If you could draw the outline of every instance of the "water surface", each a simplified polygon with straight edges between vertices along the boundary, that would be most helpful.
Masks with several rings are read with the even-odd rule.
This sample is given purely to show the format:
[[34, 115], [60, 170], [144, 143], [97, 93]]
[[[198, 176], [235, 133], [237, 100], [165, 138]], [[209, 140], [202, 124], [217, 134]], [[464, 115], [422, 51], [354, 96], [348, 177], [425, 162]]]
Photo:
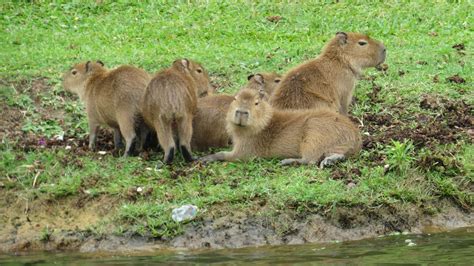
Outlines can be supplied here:
[[337, 243], [300, 245], [234, 249], [186, 251], [158, 251], [154, 253], [129, 255], [95, 254], [86, 254], [65, 252], [61, 253], [35, 253], [11, 255], [0, 254], [0, 265], [124, 265], [128, 264], [139, 265], [147, 265], [164, 263], [171, 264], [229, 264], [233, 265], [254, 263], [265, 264], [321, 264], [325, 263], [338, 264], [374, 264], [399, 263], [422, 264], [439, 264], [474, 265], [474, 227], [453, 232], [428, 235], [402, 235], [382, 237], [375, 239]]

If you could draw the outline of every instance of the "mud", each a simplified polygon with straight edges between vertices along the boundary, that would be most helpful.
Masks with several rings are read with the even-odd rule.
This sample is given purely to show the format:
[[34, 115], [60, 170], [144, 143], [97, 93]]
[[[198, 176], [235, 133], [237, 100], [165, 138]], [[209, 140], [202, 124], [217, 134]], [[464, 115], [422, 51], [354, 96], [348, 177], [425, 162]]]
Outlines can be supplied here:
[[[474, 127], [474, 119], [472, 106], [461, 100], [453, 100], [445, 98], [441, 96], [424, 95], [419, 103], [420, 107], [428, 112], [412, 114], [406, 111], [406, 107], [402, 105], [398, 105], [386, 106], [383, 112], [374, 113], [370, 112], [365, 113], [362, 119], [363, 123], [362, 131], [369, 134], [364, 135], [363, 145], [365, 149], [371, 150], [376, 148], [377, 143], [382, 144], [388, 144], [395, 140], [400, 141], [411, 140], [417, 148], [427, 147], [429, 148], [439, 144], [455, 143], [463, 139], [472, 143], [473, 138], [470, 133]], [[381, 90], [380, 86], [374, 85], [369, 97], [374, 104], [380, 102], [378, 94]], [[355, 117], [354, 122], [359, 120]]]
[[127, 232], [119, 236], [112, 233], [100, 233], [91, 231], [88, 226], [108, 217], [108, 210], [119, 204], [105, 197], [93, 200], [81, 197], [77, 197], [56, 202], [36, 202], [33, 206], [14, 195], [0, 198], [8, 205], [1, 206], [2, 213], [15, 214], [1, 217], [1, 223], [7, 225], [0, 230], [0, 252], [53, 251], [71, 250], [85, 252], [118, 252], [151, 251], [155, 249], [169, 249], [236, 248], [253, 246], [314, 243], [354, 240], [369, 238], [396, 233], [407, 232], [417, 234], [439, 232], [472, 225], [474, 221], [473, 212], [464, 212], [448, 200], [437, 202], [434, 206], [427, 203], [422, 206], [408, 205], [387, 206], [376, 208], [360, 206], [335, 208], [332, 212], [310, 213], [299, 213], [287, 211], [276, 216], [268, 214], [264, 204], [260, 209], [250, 213], [237, 212], [229, 214], [209, 214], [185, 225], [184, 234], [171, 239], [160, 239], [133, 235]]

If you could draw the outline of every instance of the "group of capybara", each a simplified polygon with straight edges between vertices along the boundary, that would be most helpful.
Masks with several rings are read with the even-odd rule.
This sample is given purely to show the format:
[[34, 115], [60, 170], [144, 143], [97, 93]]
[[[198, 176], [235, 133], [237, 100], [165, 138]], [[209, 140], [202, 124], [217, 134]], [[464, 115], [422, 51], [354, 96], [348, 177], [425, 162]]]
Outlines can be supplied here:
[[281, 164], [319, 164], [320, 168], [359, 152], [361, 145], [360, 132], [347, 116], [355, 85], [363, 69], [376, 66], [384, 62], [387, 51], [382, 43], [363, 34], [338, 32], [327, 44], [318, 57], [295, 67], [282, 76], [274, 73], [257, 73], [248, 77], [248, 83], [236, 95], [214, 94], [207, 70], [197, 62], [187, 59], [178, 59], [168, 68], [151, 75], [144, 70], [131, 66], [121, 66], [113, 70], [108, 70], [101, 61], [81, 63], [75, 65], [62, 76], [64, 89], [77, 94], [85, 104], [90, 129], [89, 148], [95, 149], [97, 132], [99, 125], [106, 125], [114, 129], [115, 148], [121, 148], [125, 139], [125, 156], [130, 155], [134, 150], [141, 151], [149, 135], [155, 132], [160, 146], [164, 152], [164, 163], [172, 164], [177, 148], [188, 163], [194, 160], [192, 150], [206, 151], [210, 148], [226, 147], [232, 145], [232, 150], [201, 157], [202, 162], [243, 160], [255, 157], [282, 158]]

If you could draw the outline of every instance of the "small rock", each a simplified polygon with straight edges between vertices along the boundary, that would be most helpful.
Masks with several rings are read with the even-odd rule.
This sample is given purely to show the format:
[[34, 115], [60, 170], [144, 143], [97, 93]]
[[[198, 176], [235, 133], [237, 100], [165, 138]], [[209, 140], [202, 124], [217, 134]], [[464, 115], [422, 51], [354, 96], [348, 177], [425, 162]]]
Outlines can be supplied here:
[[411, 243], [413, 241], [411, 239], [407, 239], [406, 238], [405, 243]]
[[98, 154], [103, 155], [104, 155], [108, 152], [104, 151], [99, 151]]
[[68, 144], [65, 148], [66, 150], [70, 150], [72, 147], [69, 145]]
[[139, 193], [143, 192], [143, 188], [141, 187], [137, 187], [136, 191]]
[[416, 244], [412, 242], [410, 242], [410, 244], [409, 242], [407, 246], [416, 246]]
[[389, 164], [385, 164], [384, 167], [384, 174], [386, 174], [390, 169], [390, 165]]
[[351, 182], [347, 184], [347, 187], [350, 189], [356, 186], [357, 185], [353, 182]]

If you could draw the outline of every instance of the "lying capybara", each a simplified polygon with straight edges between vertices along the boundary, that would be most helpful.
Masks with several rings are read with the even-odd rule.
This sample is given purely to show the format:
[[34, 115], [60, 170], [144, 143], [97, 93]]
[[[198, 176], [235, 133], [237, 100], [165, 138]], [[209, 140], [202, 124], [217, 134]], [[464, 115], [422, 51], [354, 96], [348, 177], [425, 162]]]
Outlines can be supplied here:
[[[226, 147], [230, 145], [230, 137], [226, 130], [226, 116], [228, 108], [234, 99], [233, 95], [222, 94], [220, 95], [213, 95], [198, 99], [197, 107], [197, 111], [193, 121], [193, 129], [192, 146], [193, 150], [205, 151], [211, 148]], [[253, 75], [248, 76], [248, 84], [244, 87], [264, 92], [264, 99], [267, 100], [280, 80], [280, 75], [273, 73], [258, 73]]]
[[[191, 150], [191, 139], [193, 132], [192, 120], [197, 107], [197, 97], [202, 93], [210, 90], [211, 86], [209, 80], [208, 72], [198, 63], [187, 59], [180, 59], [173, 62], [172, 66], [169, 68], [157, 73], [152, 79], [148, 85], [143, 100], [143, 115], [147, 124], [156, 130], [159, 144], [164, 151], [164, 162], [168, 164], [172, 164], [177, 143], [185, 160], [189, 162], [194, 160]], [[176, 135], [176, 144], [174, 139]]]
[[263, 95], [253, 90], [244, 89], [237, 94], [236, 98], [232, 103], [227, 114], [227, 130], [232, 137], [233, 149], [229, 152], [221, 152], [203, 157], [201, 161], [208, 162], [217, 160], [222, 161], [247, 160], [253, 157], [259, 157], [270, 158], [274, 157], [283, 158], [282, 165], [293, 164], [315, 164], [319, 163], [321, 168], [358, 152], [361, 146], [361, 138], [358, 130], [350, 119], [332, 110], [323, 108], [316, 110], [283, 110], [273, 109], [267, 102], [262, 101]]
[[357, 80], [361, 74], [363, 69], [376, 66], [384, 62], [386, 55], [386, 48], [381, 42], [359, 33], [350, 33], [338, 32], [334, 38], [327, 44], [320, 55], [314, 59], [295, 67], [285, 74], [280, 84], [276, 89], [270, 100], [271, 105], [280, 109], [309, 109], [321, 107], [327, 107], [336, 110], [340, 113], [346, 115], [348, 114], [348, 108], [351, 102], [354, 88]]
[[118, 148], [122, 145], [122, 135], [126, 143], [124, 156], [128, 156], [132, 152], [136, 136], [140, 137], [138, 150], [142, 149], [145, 138], [148, 132], [148, 128], [145, 125], [141, 116], [140, 107], [141, 100], [145, 92], [146, 87], [151, 78], [149, 74], [143, 70], [132, 66], [121, 66], [113, 70], [106, 69], [101, 61], [88, 61], [85, 63], [80, 63], [75, 65], [63, 75], [63, 86], [65, 90], [78, 94], [80, 98], [85, 104], [89, 125], [90, 132], [89, 139], [89, 149], [95, 150], [97, 131], [100, 125], [106, 125], [114, 129], [114, 139], [115, 147]]

